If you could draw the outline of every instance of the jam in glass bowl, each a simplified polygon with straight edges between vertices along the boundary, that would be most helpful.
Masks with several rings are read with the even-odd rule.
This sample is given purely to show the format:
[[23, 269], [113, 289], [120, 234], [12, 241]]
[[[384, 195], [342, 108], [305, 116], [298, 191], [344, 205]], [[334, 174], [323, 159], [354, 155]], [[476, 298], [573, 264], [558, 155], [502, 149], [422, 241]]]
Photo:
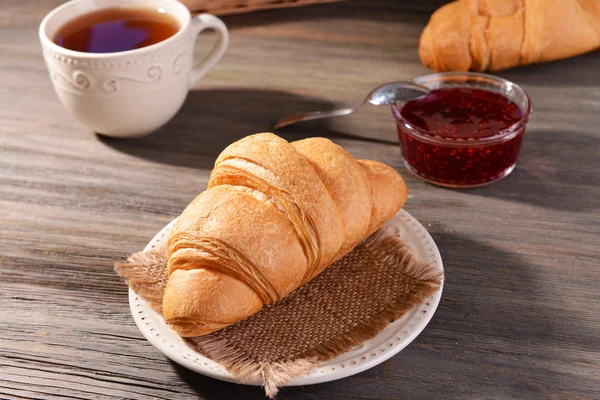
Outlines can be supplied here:
[[419, 177], [434, 184], [451, 187], [472, 187], [486, 185], [507, 176], [515, 167], [528, 120], [532, 110], [529, 97], [519, 86], [509, 81], [489, 75], [476, 73], [453, 72], [427, 75], [414, 79], [416, 83], [426, 86], [431, 90], [428, 95], [402, 104], [393, 105], [392, 110], [396, 120], [401, 151], [406, 167]]

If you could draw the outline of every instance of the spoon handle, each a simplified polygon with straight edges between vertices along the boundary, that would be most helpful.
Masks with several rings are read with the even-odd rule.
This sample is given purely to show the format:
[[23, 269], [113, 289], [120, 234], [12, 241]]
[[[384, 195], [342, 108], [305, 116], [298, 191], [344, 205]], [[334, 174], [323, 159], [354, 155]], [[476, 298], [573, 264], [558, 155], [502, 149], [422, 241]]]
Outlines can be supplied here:
[[303, 113], [299, 113], [287, 116], [283, 118], [274, 125], [274, 128], [277, 129], [299, 122], [340, 116], [344, 116], [353, 113], [357, 108], [343, 108], [325, 112], [320, 111]]

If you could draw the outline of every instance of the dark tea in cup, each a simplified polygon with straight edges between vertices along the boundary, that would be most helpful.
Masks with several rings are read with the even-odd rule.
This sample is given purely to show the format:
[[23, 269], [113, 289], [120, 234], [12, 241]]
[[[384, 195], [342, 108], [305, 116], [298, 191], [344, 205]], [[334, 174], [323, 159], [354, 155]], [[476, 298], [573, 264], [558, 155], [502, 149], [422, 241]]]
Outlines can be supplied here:
[[68, 22], [59, 29], [53, 39], [55, 43], [64, 48], [76, 51], [90, 53], [110, 53], [127, 51], [152, 45], [169, 38], [179, 31], [180, 27], [176, 19], [168, 14], [163, 9], [139, 8], [107, 8], [91, 12], [75, 18]]

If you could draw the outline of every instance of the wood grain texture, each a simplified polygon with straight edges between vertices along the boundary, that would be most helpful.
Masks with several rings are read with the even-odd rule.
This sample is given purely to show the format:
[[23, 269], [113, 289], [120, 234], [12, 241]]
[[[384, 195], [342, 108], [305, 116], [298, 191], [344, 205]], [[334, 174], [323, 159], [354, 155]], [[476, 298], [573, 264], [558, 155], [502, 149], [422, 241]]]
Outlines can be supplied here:
[[[173, 364], [145, 341], [129, 315], [126, 289], [113, 273], [112, 262], [138, 250], [204, 188], [215, 157], [227, 144], [249, 133], [269, 130], [272, 123], [287, 113], [323, 109], [358, 100], [377, 84], [428, 73], [416, 57], [419, 33], [440, 1], [357, 1], [228, 17], [224, 19], [231, 30], [231, 47], [221, 63], [190, 94], [181, 112], [158, 133], [140, 140], [122, 141], [97, 137], [68, 116], [56, 99], [41, 56], [36, 26], [60, 0], [6, 0], [0, 9], [0, 329], [0, 398], [169, 399], [263, 399], [261, 389], [215, 381]], [[535, 107], [517, 169], [507, 179], [484, 188], [459, 191], [433, 187], [414, 178], [403, 168], [390, 109], [367, 108], [352, 116], [326, 122], [299, 125], [281, 132], [288, 140], [318, 135], [330, 137], [357, 157], [377, 159], [399, 169], [412, 192], [405, 208], [426, 226], [438, 244], [446, 267], [446, 286], [440, 307], [429, 326], [409, 347], [380, 366], [341, 381], [282, 390], [280, 399], [600, 399], [600, 131], [598, 127], [600, 107], [600, 52], [564, 61], [516, 69], [499, 74], [524, 86]], [[200, 56], [212, 39], [206, 36], [196, 48]]]

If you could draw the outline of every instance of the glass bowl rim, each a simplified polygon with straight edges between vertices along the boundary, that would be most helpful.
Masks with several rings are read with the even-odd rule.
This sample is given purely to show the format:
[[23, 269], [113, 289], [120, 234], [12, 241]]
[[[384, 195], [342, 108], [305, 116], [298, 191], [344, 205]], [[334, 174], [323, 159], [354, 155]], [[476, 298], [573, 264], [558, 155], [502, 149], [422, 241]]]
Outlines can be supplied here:
[[[392, 103], [392, 111], [397, 123], [401, 123], [408, 128], [405, 132], [421, 140], [436, 144], [447, 146], [472, 146], [485, 144], [489, 145], [512, 139], [519, 133], [519, 129], [522, 125], [526, 125], [533, 110], [530, 97], [518, 84], [503, 78], [488, 74], [472, 72], [445, 72], [441, 73], [434, 73], [423, 75], [413, 79], [413, 82], [423, 85], [429, 79], [442, 77], [471, 77], [482, 78], [493, 81], [498, 84], [511, 87], [524, 96], [525, 102], [525, 109], [520, 109], [523, 113], [522, 117], [515, 123], [492, 135], [479, 138], [448, 138], [437, 135], [433, 135], [426, 130], [415, 126], [402, 117], [397, 105]], [[471, 85], [463, 85], [468, 88]]]

